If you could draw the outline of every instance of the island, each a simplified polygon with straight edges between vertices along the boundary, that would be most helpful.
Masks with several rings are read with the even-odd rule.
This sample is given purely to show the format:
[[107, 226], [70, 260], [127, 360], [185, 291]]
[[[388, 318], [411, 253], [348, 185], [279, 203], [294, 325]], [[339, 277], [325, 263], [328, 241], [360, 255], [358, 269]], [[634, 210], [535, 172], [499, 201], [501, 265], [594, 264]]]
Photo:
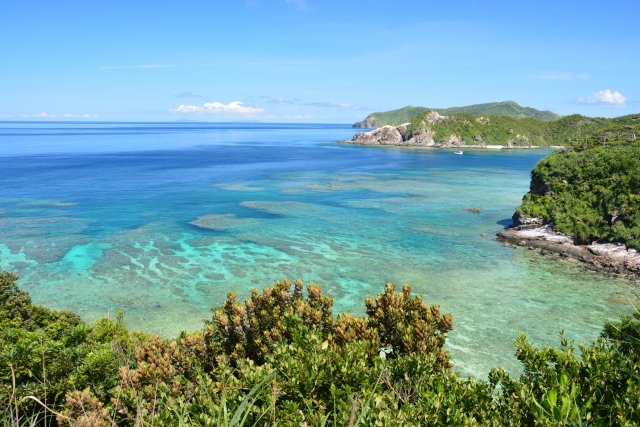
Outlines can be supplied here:
[[516, 118], [535, 118], [544, 121], [552, 121], [563, 117], [550, 111], [543, 111], [529, 107], [522, 107], [513, 101], [504, 101], [470, 105], [468, 106], [444, 108], [430, 108], [409, 106], [399, 109], [383, 112], [375, 112], [369, 115], [362, 121], [357, 122], [351, 127], [358, 128], [377, 128], [385, 126], [397, 126], [410, 121], [415, 117], [424, 112], [435, 111], [442, 115], [462, 114], [500, 116], [504, 116]]
[[607, 138], [618, 133], [637, 126], [637, 115], [628, 115], [612, 119], [587, 117], [578, 114], [562, 117], [551, 121], [547, 121], [532, 117], [520, 118], [505, 116], [462, 114], [443, 115], [434, 110], [419, 113], [408, 122], [396, 126], [386, 125], [368, 132], [360, 132], [347, 141], [339, 142], [358, 145], [411, 146], [441, 148], [460, 148], [464, 147], [510, 149], [551, 148], [562, 148], [568, 145], [576, 146], [585, 141], [595, 138]]

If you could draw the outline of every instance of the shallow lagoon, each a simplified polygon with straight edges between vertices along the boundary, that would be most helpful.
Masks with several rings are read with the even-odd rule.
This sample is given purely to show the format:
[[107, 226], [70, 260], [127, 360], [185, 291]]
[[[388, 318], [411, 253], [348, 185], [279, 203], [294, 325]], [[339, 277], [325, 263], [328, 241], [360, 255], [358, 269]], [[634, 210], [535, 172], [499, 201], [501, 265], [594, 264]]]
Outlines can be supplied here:
[[[0, 267], [21, 274], [20, 284], [41, 304], [78, 311], [88, 321], [124, 308], [129, 326], [167, 336], [199, 328], [210, 307], [221, 304], [229, 290], [236, 290], [242, 300], [252, 288], [271, 285], [277, 278], [300, 278], [320, 284], [336, 301], [335, 311], [364, 312], [364, 297], [381, 291], [385, 282], [410, 283], [426, 300], [453, 314], [455, 327], [446, 344], [460, 373], [485, 376], [491, 366], [504, 365], [514, 373], [519, 368], [511, 346], [519, 330], [527, 333], [537, 345], [559, 344], [558, 326], [578, 342], [596, 338], [604, 320], [631, 311], [624, 299], [631, 296], [634, 284], [589, 272], [576, 263], [503, 247], [492, 237], [505, 226], [528, 187], [530, 169], [547, 151], [521, 151], [465, 150], [463, 157], [439, 150], [352, 146], [333, 143], [351, 137], [355, 130], [343, 125], [193, 124], [106, 124], [0, 123]], [[482, 208], [480, 215], [463, 211], [472, 206]]]

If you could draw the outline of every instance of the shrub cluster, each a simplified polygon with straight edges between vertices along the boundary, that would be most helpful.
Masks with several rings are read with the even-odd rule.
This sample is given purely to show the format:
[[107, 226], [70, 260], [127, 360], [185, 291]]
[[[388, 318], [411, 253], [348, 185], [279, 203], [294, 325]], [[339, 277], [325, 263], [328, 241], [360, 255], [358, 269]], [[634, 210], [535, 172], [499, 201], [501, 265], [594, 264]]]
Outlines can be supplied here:
[[15, 275], [0, 272], [0, 406], [6, 426], [36, 425], [89, 427], [126, 426], [232, 426], [253, 425], [314, 426], [414, 426], [467, 425], [508, 426], [595, 425], [635, 425], [640, 419], [640, 315], [606, 325], [602, 338], [578, 351], [562, 336], [560, 348], [535, 349], [521, 333], [514, 346], [525, 372], [514, 379], [501, 368], [493, 369], [487, 381], [463, 378], [452, 372], [448, 354], [443, 349], [446, 333], [453, 328], [451, 315], [440, 313], [438, 306], [428, 306], [405, 285], [400, 293], [389, 283], [382, 294], [365, 300], [366, 315], [361, 317], [343, 313], [334, 318], [331, 308], [334, 302], [315, 285], [308, 284], [305, 297], [301, 281], [282, 281], [253, 294], [241, 305], [233, 292], [199, 332], [181, 334], [175, 340], [130, 332], [121, 314], [86, 325], [70, 314], [48, 311], [48, 317], [37, 317], [45, 309], [32, 305], [27, 294], [17, 287]]
[[554, 223], [558, 230], [575, 237], [578, 243], [590, 243], [594, 241], [626, 243], [629, 247], [640, 248], [640, 134], [635, 128], [624, 125], [617, 128], [606, 130], [577, 141], [564, 151], [554, 153], [541, 160], [532, 171], [530, 192], [525, 197], [517, 212], [528, 216], [541, 218]]

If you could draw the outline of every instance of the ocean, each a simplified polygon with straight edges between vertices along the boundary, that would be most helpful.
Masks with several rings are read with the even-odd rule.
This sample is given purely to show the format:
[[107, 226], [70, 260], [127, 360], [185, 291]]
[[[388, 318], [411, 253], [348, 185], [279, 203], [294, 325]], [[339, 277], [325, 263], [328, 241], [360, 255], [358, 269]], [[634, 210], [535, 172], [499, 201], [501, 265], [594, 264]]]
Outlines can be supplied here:
[[[237, 291], [240, 301], [249, 297], [251, 289], [269, 286], [285, 277], [319, 284], [335, 301], [334, 312], [364, 313], [364, 298], [381, 292], [388, 281], [400, 288], [407, 282], [427, 303], [440, 305], [443, 312], [452, 313], [455, 326], [445, 344], [460, 374], [485, 377], [491, 367], [504, 366], [513, 373], [520, 371], [512, 345], [519, 331], [527, 333], [535, 345], [559, 345], [559, 328], [570, 339], [587, 342], [597, 338], [604, 321], [632, 311], [627, 301], [635, 288], [628, 281], [593, 273], [577, 263], [503, 246], [494, 240], [496, 232], [504, 229], [528, 188], [530, 170], [549, 150], [464, 150], [462, 157], [447, 150], [354, 146], [335, 142], [351, 138], [357, 130], [344, 125], [238, 123], [102, 123], [0, 122], [0, 268], [20, 274], [19, 286], [31, 293], [34, 302], [56, 309], [72, 309], [89, 321], [124, 310], [129, 327], [169, 337], [202, 328], [202, 320], [211, 317], [210, 307], [220, 306], [229, 291]], [[464, 211], [474, 206], [483, 210], [478, 214]]]

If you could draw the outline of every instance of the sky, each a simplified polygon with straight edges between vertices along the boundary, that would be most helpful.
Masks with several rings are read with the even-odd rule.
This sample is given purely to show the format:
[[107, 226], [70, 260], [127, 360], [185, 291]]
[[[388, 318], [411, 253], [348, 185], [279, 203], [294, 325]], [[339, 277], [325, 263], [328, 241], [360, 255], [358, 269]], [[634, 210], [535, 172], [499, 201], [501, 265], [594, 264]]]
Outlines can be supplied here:
[[385, 111], [409, 105], [442, 108], [508, 100], [527, 106], [567, 115], [577, 113], [589, 116], [612, 117], [640, 112], [640, 33], [636, 17], [640, 16], [640, 1], [573, 1], [393, 0], [249, 0], [129, 1], [111, 0], [107, 2], [0, 0], [0, 120], [172, 121], [176, 120], [353, 123], [376, 111]]

